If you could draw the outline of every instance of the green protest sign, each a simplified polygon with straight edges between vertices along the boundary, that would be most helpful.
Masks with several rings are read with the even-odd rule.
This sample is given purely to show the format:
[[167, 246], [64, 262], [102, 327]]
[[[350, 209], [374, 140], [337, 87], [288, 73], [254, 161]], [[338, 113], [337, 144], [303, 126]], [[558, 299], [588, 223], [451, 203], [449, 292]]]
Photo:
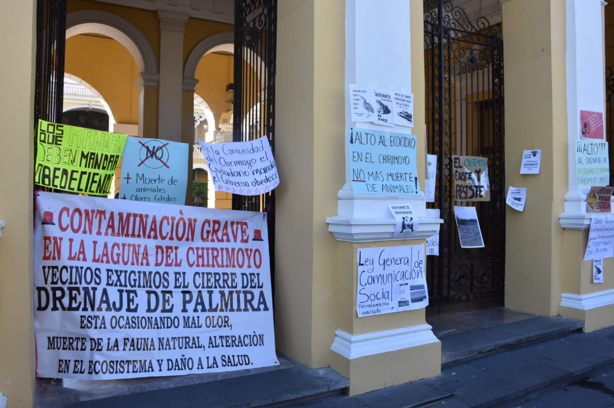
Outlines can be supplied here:
[[37, 135], [37, 153], [35, 169], [35, 184], [41, 186], [69, 192], [98, 196], [108, 196], [118, 163], [120, 159], [127, 139], [127, 135], [101, 131], [48, 122], [40, 120]]

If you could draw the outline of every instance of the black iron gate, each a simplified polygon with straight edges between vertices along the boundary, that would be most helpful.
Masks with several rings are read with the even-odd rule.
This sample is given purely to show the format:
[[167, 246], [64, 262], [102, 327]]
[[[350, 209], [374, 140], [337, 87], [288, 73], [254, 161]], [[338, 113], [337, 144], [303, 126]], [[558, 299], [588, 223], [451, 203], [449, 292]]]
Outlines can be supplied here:
[[[498, 30], [482, 17], [472, 21], [462, 8], [454, 6], [452, 2], [441, 0], [424, 0], [426, 105], [427, 139], [428, 152], [438, 157], [435, 203], [428, 206], [439, 209], [444, 222], [440, 231], [440, 257], [429, 257], [428, 278], [431, 306], [437, 306], [483, 300], [502, 303], [504, 292], [505, 241], [504, 153], [503, 114], [503, 43]], [[489, 202], [457, 203], [454, 199], [454, 183], [451, 158], [454, 154], [488, 157], [491, 197]], [[461, 249], [454, 214], [454, 205], [476, 207], [485, 245], [483, 249]]]
[[[268, 137], [273, 155], [275, 154], [275, 111], [274, 107], [275, 89], [277, 0], [235, 0], [234, 88], [233, 111], [233, 141], [237, 142], [254, 140], [264, 136]], [[272, 192], [258, 196], [248, 196], [232, 195], [232, 208], [236, 210], [268, 212], [268, 225], [271, 271], [274, 271], [275, 203], [275, 192]]]
[[63, 103], [63, 91], [66, 35], [66, 0], [37, 0], [36, 80], [35, 87], [35, 126], [38, 126], [38, 119], [55, 122], [62, 123]]

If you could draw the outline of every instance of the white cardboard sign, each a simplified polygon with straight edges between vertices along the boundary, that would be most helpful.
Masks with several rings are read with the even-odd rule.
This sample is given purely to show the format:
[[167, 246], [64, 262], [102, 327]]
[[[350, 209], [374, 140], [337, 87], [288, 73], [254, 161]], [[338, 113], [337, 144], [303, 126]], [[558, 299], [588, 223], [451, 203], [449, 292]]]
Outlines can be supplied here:
[[37, 349], [37, 374], [42, 377], [98, 380], [210, 373], [278, 365], [276, 358], [266, 216], [259, 212], [233, 211], [77, 196], [40, 192], [37, 199], [34, 235], [34, 325]]
[[437, 173], [437, 156], [433, 155], [427, 154], [427, 176], [425, 180], [425, 202], [434, 202], [435, 198], [436, 181]]
[[394, 110], [393, 93], [389, 91], [375, 89], [374, 92], [376, 106], [375, 104], [374, 106], [376, 113], [376, 118], [373, 122], [380, 125], [390, 126], [394, 126]]
[[246, 142], [218, 143], [206, 143], [199, 139], [212, 181], [216, 191], [222, 191], [245, 196], [254, 196], [269, 192], [279, 185], [279, 177], [274, 157], [271, 151], [267, 135], [255, 140]]
[[357, 252], [358, 275], [357, 294], [357, 312], [359, 317], [378, 315], [413, 310], [426, 307], [429, 303], [425, 270], [425, 245], [402, 246], [369, 248], [359, 248]]
[[526, 201], [526, 188], [518, 188], [510, 186], [509, 187], [506, 202], [507, 205], [516, 210], [523, 213]]
[[522, 163], [521, 164], [520, 174], [540, 174], [541, 158], [541, 149], [535, 149], [533, 150], [527, 150], [523, 151]]
[[354, 122], [374, 122], [377, 120], [376, 113], [376, 103], [373, 88], [359, 85], [350, 86], [351, 102], [351, 120]]
[[[439, 230], [432, 236], [427, 239], [427, 255], [439, 256]], [[432, 218], [440, 218], [440, 209], [427, 209], [426, 211], [427, 217]]]
[[416, 229], [419, 224], [412, 207], [410, 204], [404, 204], [402, 205], [390, 205], [388, 206], [392, 214], [395, 219], [395, 228], [393, 236], [412, 236]]
[[596, 260], [607, 258], [614, 257], [614, 215], [601, 215], [592, 217], [589, 235], [589, 240], [583, 261]]
[[397, 125], [409, 127], [414, 127], [414, 123], [413, 119], [414, 111], [413, 94], [409, 93], [394, 92], [394, 124]]

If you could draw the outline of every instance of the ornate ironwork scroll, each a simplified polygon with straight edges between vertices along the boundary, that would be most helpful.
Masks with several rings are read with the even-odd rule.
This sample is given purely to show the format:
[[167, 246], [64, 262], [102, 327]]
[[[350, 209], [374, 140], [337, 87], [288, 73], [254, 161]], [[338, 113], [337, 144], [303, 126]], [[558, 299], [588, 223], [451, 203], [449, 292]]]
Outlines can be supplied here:
[[[482, 16], [473, 21], [463, 9], [443, 0], [424, 0], [425, 59], [427, 142], [429, 153], [438, 155], [438, 172], [434, 208], [439, 208], [444, 222], [440, 231], [440, 256], [429, 258], [428, 275], [431, 307], [480, 300], [502, 302], [504, 290], [505, 248], [504, 135], [503, 118], [503, 44], [499, 31]], [[455, 203], [451, 155], [488, 156], [491, 194], [491, 202]], [[485, 245], [483, 249], [464, 249], [460, 247], [454, 215], [454, 205], [474, 205], [477, 210]]]

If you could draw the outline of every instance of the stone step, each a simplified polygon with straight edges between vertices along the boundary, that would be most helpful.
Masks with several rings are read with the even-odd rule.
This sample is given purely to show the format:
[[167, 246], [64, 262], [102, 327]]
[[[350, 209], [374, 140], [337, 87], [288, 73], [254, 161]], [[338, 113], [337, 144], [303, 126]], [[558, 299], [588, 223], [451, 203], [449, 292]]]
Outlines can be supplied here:
[[442, 346], [442, 367], [446, 367], [498, 352], [549, 339], [580, 331], [583, 329], [583, 323], [579, 321], [560, 317], [555, 318], [538, 316], [533, 318], [492, 327], [485, 328], [449, 335], [441, 338]]
[[376, 391], [351, 398], [340, 396], [297, 405], [302, 408], [328, 408], [341, 407], [364, 408], [416, 408], [420, 407], [443, 408], [463, 408], [514, 407], [576, 382], [596, 376], [614, 369], [614, 328], [609, 328], [587, 334], [577, 332], [546, 340], [531, 343], [495, 354], [488, 355], [444, 368], [440, 376]]
[[213, 408], [272, 407], [293, 406], [312, 399], [325, 398], [347, 392], [348, 380], [330, 368], [310, 369], [300, 365], [291, 368], [189, 385], [180, 387], [152, 390], [59, 405], [53, 405], [54, 408], [145, 408], [164, 407], [183, 408], [202, 407]]

